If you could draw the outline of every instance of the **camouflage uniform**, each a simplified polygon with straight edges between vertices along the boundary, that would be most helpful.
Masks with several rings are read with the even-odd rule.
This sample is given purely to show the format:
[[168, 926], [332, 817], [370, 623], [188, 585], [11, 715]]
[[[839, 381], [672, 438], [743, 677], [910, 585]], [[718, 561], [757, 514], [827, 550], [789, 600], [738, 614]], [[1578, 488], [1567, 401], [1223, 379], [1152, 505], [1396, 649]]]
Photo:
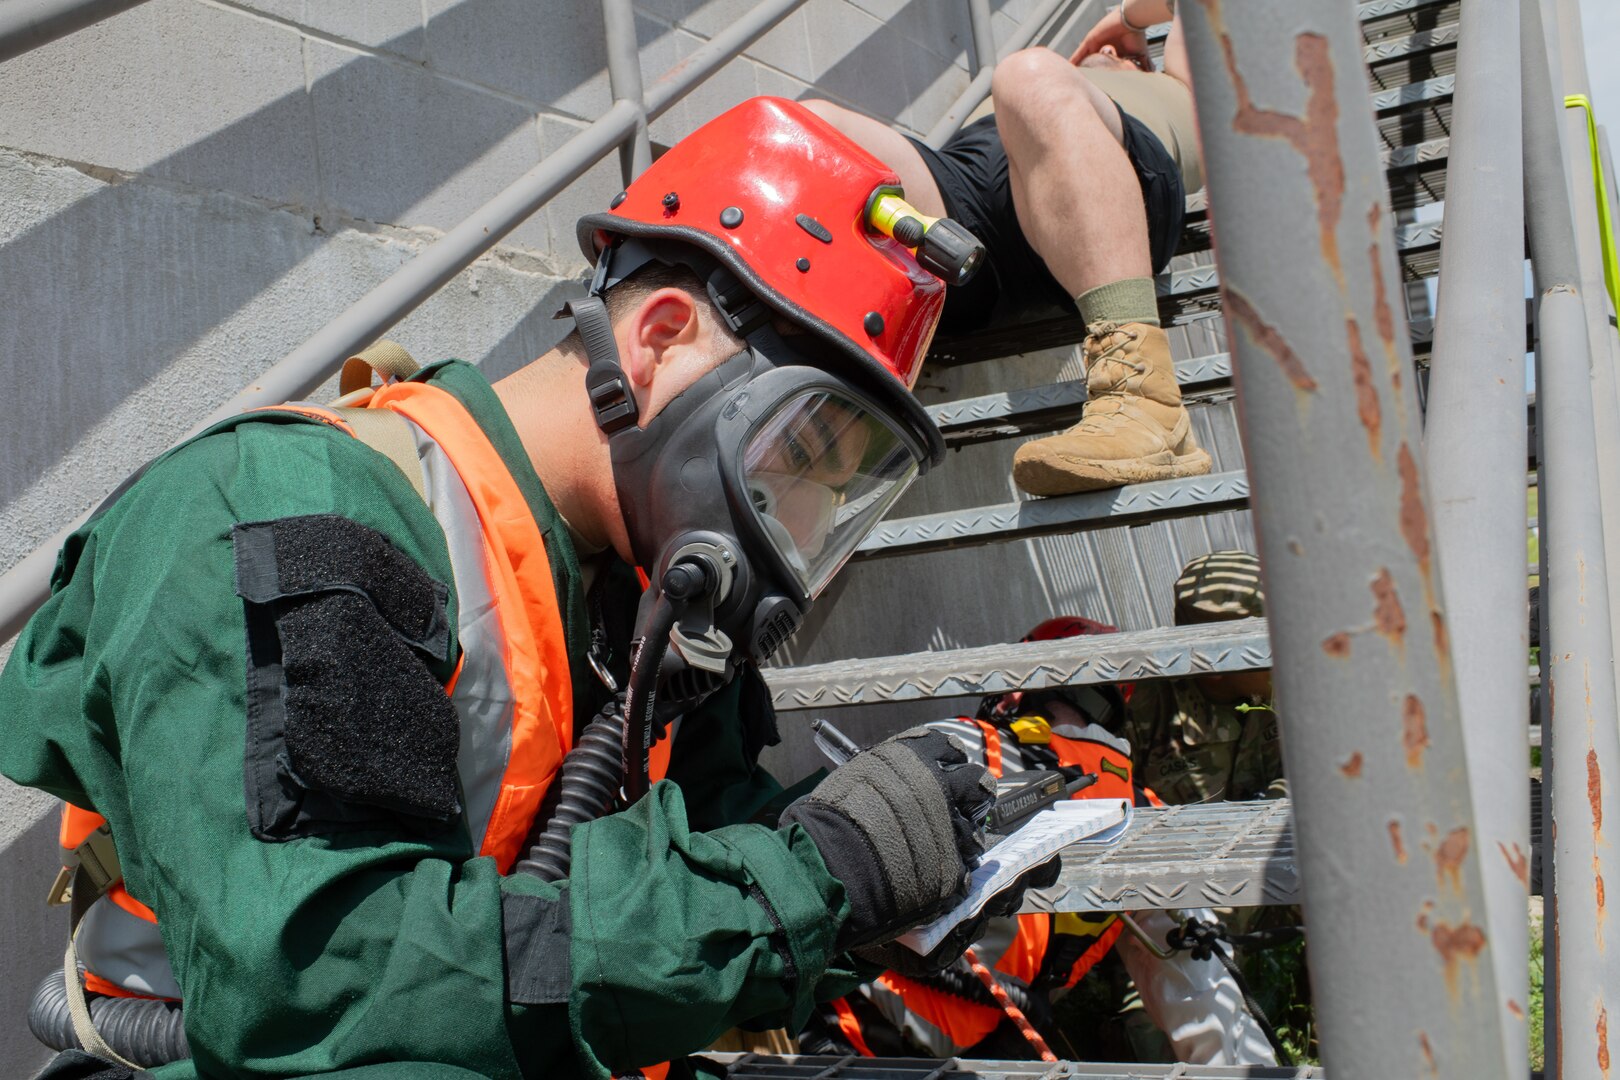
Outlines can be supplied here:
[[1267, 704], [1255, 704], [1242, 712], [1237, 704], [1218, 704], [1209, 700], [1191, 678], [1138, 683], [1134, 691], [1121, 734], [1130, 742], [1136, 778], [1169, 804], [1285, 797], [1288, 792], [1283, 775], [1277, 715]]
[[[1266, 701], [1222, 704], [1211, 701], [1193, 678], [1140, 683], [1135, 687], [1121, 734], [1131, 743], [1135, 777], [1169, 804], [1285, 797], [1277, 715]], [[1216, 551], [1190, 560], [1174, 585], [1175, 621], [1179, 625], [1263, 616], [1264, 600], [1258, 559], [1247, 551]]]

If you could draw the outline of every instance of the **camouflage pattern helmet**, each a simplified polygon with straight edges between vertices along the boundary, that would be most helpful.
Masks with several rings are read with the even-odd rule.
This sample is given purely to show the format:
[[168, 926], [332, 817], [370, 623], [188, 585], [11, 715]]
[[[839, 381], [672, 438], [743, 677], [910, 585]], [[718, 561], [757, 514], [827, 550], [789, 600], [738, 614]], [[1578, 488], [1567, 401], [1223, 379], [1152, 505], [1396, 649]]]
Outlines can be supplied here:
[[1258, 559], [1252, 554], [1239, 550], [1211, 552], [1188, 562], [1174, 586], [1175, 622], [1179, 625], [1264, 615], [1264, 599]]

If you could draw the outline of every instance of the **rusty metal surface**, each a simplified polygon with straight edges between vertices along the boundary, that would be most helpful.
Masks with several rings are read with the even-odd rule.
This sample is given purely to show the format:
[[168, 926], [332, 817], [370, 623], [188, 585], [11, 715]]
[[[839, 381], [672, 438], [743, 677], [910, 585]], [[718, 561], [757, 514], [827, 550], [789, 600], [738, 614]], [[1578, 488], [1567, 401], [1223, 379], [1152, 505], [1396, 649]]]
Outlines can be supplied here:
[[[1421, 426], [1393, 243], [1392, 215], [1379, 164], [1380, 131], [1366, 108], [1362, 39], [1351, 13], [1337, 0], [1190, 0], [1181, 6], [1193, 68], [1227, 317], [1272, 626], [1277, 686], [1311, 941], [1314, 980], [1324, 1065], [1347, 1076], [1509, 1076], [1464, 746], [1424, 481]], [[1389, 94], [1403, 101], [1430, 92], [1427, 104], [1454, 91], [1449, 77]]]
[[1523, 567], [1528, 439], [1523, 340], [1516, 324], [1484, 313], [1517, 309], [1524, 295], [1520, 85], [1501, 75], [1519, 61], [1517, 0], [1474, 0], [1465, 11], [1458, 51], [1446, 214], [1453, 226], [1443, 242], [1425, 430], [1435, 549], [1448, 606], [1460, 712], [1469, 737], [1466, 746], [1483, 880], [1490, 901], [1486, 929], [1493, 951], [1507, 1061], [1528, 1061], [1527, 1016], [1530, 990], [1527, 964], [1531, 839], [1524, 809], [1501, 795], [1524, 783], [1528, 706], [1523, 667], [1528, 651], [1528, 598]]
[[1050, 888], [1027, 893], [1023, 911], [1083, 912], [1295, 904], [1300, 898], [1289, 799], [1223, 802], [1136, 810], [1124, 836], [1109, 848], [1076, 845], [1064, 850], [1059, 880]]
[[[1536, 366], [1541, 550], [1543, 760], [1550, 842], [1543, 865], [1547, 933], [1546, 1052], [1549, 1076], [1605, 1076], [1610, 1068], [1608, 997], [1620, 983], [1620, 951], [1607, 947], [1605, 878], [1613, 875], [1612, 846], [1602, 833], [1605, 815], [1613, 822], [1615, 769], [1620, 768], [1620, 730], [1617, 726], [1611, 586], [1605, 547], [1607, 505], [1600, 505], [1602, 455], [1616, 433], [1595, 398], [1601, 396], [1598, 371], [1610, 358], [1594, 350], [1587, 302], [1601, 302], [1601, 292], [1583, 283], [1571, 190], [1585, 146], [1561, 146], [1563, 79], [1574, 75], [1561, 49], [1550, 5], [1524, 0], [1522, 28], [1525, 201], [1538, 305]], [[1564, 28], [1566, 39], [1579, 23]]]

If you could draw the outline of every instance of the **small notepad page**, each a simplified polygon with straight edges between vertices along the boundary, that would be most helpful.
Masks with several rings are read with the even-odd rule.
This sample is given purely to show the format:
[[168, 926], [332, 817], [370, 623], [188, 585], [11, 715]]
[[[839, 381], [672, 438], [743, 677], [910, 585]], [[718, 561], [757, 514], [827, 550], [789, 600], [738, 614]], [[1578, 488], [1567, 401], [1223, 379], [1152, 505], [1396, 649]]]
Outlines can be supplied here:
[[936, 948], [957, 925], [979, 913], [992, 897], [1013, 883], [1017, 877], [1072, 844], [1106, 846], [1117, 841], [1129, 824], [1132, 803], [1124, 799], [1070, 799], [1038, 813], [982, 856], [972, 873], [967, 897], [944, 915], [901, 936], [897, 941], [923, 956]]

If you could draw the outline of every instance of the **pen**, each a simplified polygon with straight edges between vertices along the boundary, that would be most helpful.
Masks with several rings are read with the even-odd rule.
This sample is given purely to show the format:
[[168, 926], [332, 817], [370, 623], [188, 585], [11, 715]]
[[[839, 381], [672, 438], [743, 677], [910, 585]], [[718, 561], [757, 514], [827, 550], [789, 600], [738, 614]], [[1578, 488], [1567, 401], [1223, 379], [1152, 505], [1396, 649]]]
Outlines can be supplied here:
[[835, 766], [840, 766], [846, 763], [862, 749], [828, 721], [816, 718], [811, 723], [814, 743]]

